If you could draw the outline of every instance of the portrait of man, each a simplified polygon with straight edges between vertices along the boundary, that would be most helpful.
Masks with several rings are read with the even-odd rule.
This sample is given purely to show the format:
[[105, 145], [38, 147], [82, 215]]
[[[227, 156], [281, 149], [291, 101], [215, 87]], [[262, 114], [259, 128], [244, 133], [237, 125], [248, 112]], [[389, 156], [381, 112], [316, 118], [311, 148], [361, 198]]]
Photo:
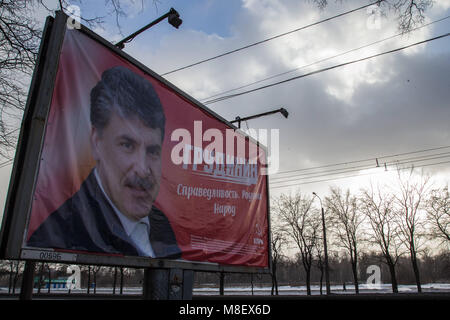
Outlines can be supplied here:
[[100, 80], [90, 92], [90, 115], [91, 127], [90, 138], [91, 152], [96, 164], [78, 191], [46, 219], [29, 238], [27, 245], [32, 247], [53, 248], [160, 258], [180, 258], [181, 254], [171, 225], [165, 214], [154, 206], [161, 182], [161, 158], [165, 127], [165, 117], [163, 107], [155, 90], [150, 82], [125, 67], [119, 66], [104, 71]]

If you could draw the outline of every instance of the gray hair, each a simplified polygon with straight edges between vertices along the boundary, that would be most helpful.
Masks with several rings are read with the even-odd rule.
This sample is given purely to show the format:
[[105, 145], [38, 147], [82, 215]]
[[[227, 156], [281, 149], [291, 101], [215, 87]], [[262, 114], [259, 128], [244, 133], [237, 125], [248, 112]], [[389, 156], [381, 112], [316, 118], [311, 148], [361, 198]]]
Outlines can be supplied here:
[[117, 66], [104, 71], [101, 79], [91, 91], [91, 107], [90, 114], [91, 124], [101, 133], [108, 123], [111, 116], [112, 111], [116, 111], [121, 116], [125, 118], [136, 116], [148, 127], [154, 129], [161, 129], [162, 140], [164, 136], [165, 126], [165, 117], [162, 105], [155, 90], [150, 82], [127, 68], [121, 66]]

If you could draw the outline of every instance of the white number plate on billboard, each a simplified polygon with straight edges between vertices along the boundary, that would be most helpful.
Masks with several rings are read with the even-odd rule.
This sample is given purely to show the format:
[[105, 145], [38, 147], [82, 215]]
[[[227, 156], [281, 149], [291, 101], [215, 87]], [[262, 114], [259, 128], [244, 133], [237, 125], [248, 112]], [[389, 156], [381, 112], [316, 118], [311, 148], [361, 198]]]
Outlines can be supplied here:
[[24, 249], [21, 254], [21, 258], [24, 259], [36, 260], [55, 261], [69, 261], [76, 262], [77, 258], [77, 254], [65, 253], [46, 250], [30, 250]]

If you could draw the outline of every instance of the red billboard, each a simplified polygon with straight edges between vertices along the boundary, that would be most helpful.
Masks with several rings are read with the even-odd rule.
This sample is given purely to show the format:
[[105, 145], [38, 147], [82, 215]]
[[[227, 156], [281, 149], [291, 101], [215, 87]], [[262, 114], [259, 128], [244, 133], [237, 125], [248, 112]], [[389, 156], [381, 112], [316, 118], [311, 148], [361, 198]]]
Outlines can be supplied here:
[[265, 150], [253, 140], [164, 80], [81, 30], [66, 30], [59, 59], [51, 103], [47, 119], [26, 233], [24, 239], [23, 248], [51, 249], [56, 251], [114, 256], [138, 256], [186, 261], [207, 262], [233, 266], [269, 267], [269, 237], [267, 177], [264, 173]]

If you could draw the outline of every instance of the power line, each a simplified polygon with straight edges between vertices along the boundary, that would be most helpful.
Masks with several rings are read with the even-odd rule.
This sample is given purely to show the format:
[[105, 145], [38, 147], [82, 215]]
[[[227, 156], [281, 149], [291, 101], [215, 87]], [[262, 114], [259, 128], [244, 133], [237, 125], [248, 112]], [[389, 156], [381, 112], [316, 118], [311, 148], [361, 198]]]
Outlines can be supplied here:
[[375, 4], [379, 3], [381, 1], [375, 1], [375, 2], [362, 6], [328, 18], [315, 22], [310, 24], [287, 32], [265, 39], [242, 47], [220, 54], [213, 57], [202, 60], [183, 67], [178, 68], [168, 72], [161, 74], [163, 76], [183, 70], [218, 58], [238, 52], [258, 45], [287, 35], [293, 33], [297, 32], [316, 25], [332, 20], [357, 11], [366, 8]]
[[[275, 186], [273, 187], [269, 185], [270, 189], [275, 189], [288, 187], [292, 187], [296, 186], [309, 184], [323, 182], [331, 181], [340, 179], [344, 179], [349, 178], [361, 176], [377, 174], [373, 172], [371, 173], [359, 174], [341, 177], [319, 180], [297, 183], [287, 185]], [[420, 166], [412, 166], [404, 168], [399, 168], [399, 170], [406, 170], [416, 168], [420, 168], [424, 167], [437, 165], [446, 164], [450, 163], [450, 161], [444, 161], [442, 162], [433, 163], [429, 164], [425, 164]], [[387, 171], [393, 171], [391, 169]]]
[[20, 128], [21, 127], [17, 128], [11, 131], [4, 134], [3, 136], [7, 136], [19, 130]]
[[[13, 160], [8, 160], [2, 163], [0, 163], [0, 169], [5, 167], [13, 163]], [[17, 131], [21, 129], [19, 128], [21, 127], [17, 128], [4, 134], [3, 137], [5, 137], [16, 132]]]
[[250, 93], [257, 91], [288, 82], [309, 76], [327, 71], [341, 67], [371, 59], [377, 57], [396, 52], [418, 45], [449, 36], [450, 32], [436, 37], [431, 38], [398, 48], [380, 53], [362, 58], [355, 60], [350, 61], [329, 67], [321, 69], [301, 75], [267, 85], [263, 86], [253, 89], [230, 95], [225, 96], [204, 102], [204, 104], [209, 104], [214, 103], [232, 98]]
[[440, 19], [410, 30], [407, 32], [401, 32], [397, 34], [391, 36], [365, 45], [343, 52], [339, 54], [322, 59], [303, 66], [299, 67], [280, 73], [276, 74], [272, 76], [240, 86], [229, 90], [214, 94], [214, 95], [200, 99], [200, 101], [206, 101], [221, 95], [249, 87], [256, 84], [272, 79], [306, 68], [329, 60], [366, 48], [394, 38], [400, 36], [404, 35], [409, 33], [442, 21], [450, 18], [450, 15]]
[[9, 165], [13, 163], [13, 160], [9, 160], [7, 161], [6, 161], [0, 164], [0, 169]]
[[[338, 171], [333, 173], [319, 172], [311, 173], [307, 176], [303, 178], [297, 178], [289, 179], [292, 177], [285, 177], [286, 180], [271, 182], [272, 183], [282, 183], [300, 180], [304, 180], [319, 177], [329, 176], [346, 173], [350, 173], [352, 172], [370, 169], [376, 168], [378, 167], [364, 165], [366, 166], [359, 166], [348, 168], [334, 169]], [[387, 165], [391, 165], [393, 164], [400, 165], [418, 162], [434, 160], [450, 157], [450, 153], [444, 156], [432, 157], [428, 157], [423, 159], [404, 159], [400, 161], [404, 162], [394, 161], [387, 163], [383, 164], [386, 171], [387, 171]], [[404, 160], [409, 160], [407, 161], [402, 161]], [[383, 166], [379, 166], [382, 168]]]
[[[359, 160], [356, 160], [330, 164], [319, 166], [314, 167], [291, 170], [290, 170], [279, 172], [278, 171], [277, 175], [296, 172], [302, 171], [306, 171], [325, 168], [336, 166], [346, 165], [364, 162], [371, 161], [375, 161], [378, 159], [392, 158], [397, 157], [414, 154], [432, 151], [440, 150], [450, 148], [450, 145], [447, 146], [445, 146], [423, 149], [419, 150], [400, 153], [390, 155], [386, 155]], [[283, 177], [274, 177], [277, 179]]]
[[385, 167], [390, 166], [394, 164], [404, 164], [414, 162], [419, 162], [438, 159], [450, 157], [450, 152], [446, 153], [435, 154], [424, 157], [414, 157], [403, 159], [387, 162], [382, 163], [381, 165], [377, 165], [369, 164], [357, 166], [342, 168], [313, 172], [305, 173], [291, 176], [272, 178], [271, 181], [273, 183], [279, 183], [288, 181], [292, 181], [302, 179], [306, 179], [317, 176], [325, 176], [322, 174], [327, 173], [324, 175], [333, 175], [342, 173], [347, 172], [358, 171], [381, 167]]

